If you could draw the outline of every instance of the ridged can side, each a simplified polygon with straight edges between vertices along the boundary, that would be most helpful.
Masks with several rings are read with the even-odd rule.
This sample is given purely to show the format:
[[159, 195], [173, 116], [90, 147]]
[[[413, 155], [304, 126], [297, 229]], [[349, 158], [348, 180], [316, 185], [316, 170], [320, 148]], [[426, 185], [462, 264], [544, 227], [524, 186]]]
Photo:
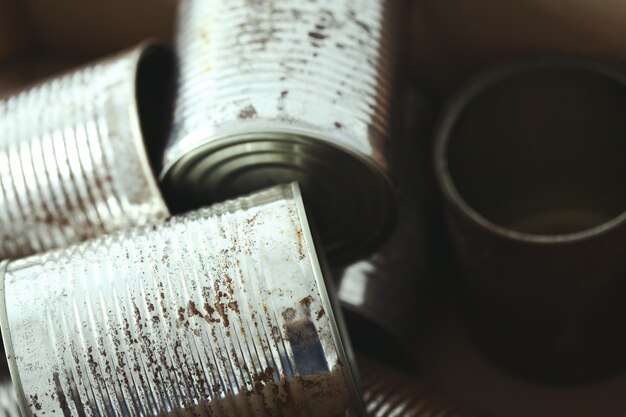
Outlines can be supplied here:
[[393, 144], [390, 135], [390, 112], [397, 45], [395, 20], [399, 2], [392, 0], [317, 0], [306, 2], [295, 0], [224, 0], [212, 1], [186, 0], [181, 3], [176, 34], [177, 57], [180, 65], [173, 128], [166, 151], [162, 178], [173, 193], [189, 198], [190, 190], [196, 194], [186, 203], [191, 206], [222, 199], [287, 180], [299, 180], [331, 258], [348, 256], [375, 247], [390, 225], [394, 205], [393, 190], [388, 155]]
[[363, 387], [364, 402], [367, 416], [373, 417], [486, 417], [486, 415], [463, 405], [456, 404], [452, 401], [440, 395], [425, 382], [411, 376], [387, 367], [365, 357], [359, 355], [358, 360]]
[[239, 416], [361, 416], [360, 403], [347, 354], [330, 305], [296, 184], [274, 188], [169, 220], [160, 226], [148, 226], [100, 238], [77, 246], [8, 263], [4, 283], [6, 314], [2, 331], [9, 353], [13, 380], [24, 395], [26, 415], [114, 415], [143, 416], [206, 415], [230, 417]]
[[0, 225], [0, 258], [14, 258], [65, 246], [106, 233], [164, 218], [169, 214], [159, 190], [145, 148], [136, 96], [138, 68], [145, 54], [166, 53], [159, 48], [144, 44], [133, 49], [42, 83], [0, 102]]

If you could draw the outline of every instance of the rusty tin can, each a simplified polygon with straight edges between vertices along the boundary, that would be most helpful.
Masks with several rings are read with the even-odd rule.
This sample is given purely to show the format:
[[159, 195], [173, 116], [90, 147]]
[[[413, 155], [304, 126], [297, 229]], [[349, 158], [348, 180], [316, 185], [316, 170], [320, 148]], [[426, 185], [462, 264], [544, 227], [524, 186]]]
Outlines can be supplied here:
[[486, 415], [467, 406], [458, 404], [439, 393], [425, 382], [411, 375], [392, 369], [359, 354], [358, 358], [359, 370], [362, 378], [364, 401], [367, 417], [485, 417]]
[[576, 383], [613, 374], [626, 368], [626, 304], [623, 299], [626, 292], [626, 141], [624, 137], [626, 130], [626, 74], [621, 70], [593, 60], [562, 57], [544, 57], [508, 64], [479, 76], [451, 102], [438, 132], [435, 159], [438, 180], [447, 204], [450, 230], [464, 278], [467, 314], [475, 339], [490, 356], [506, 367], [531, 378], [558, 383]]
[[165, 154], [162, 176], [166, 190], [179, 205], [178, 210], [189, 209], [283, 182], [298, 181], [332, 264], [363, 255], [378, 245], [393, 223], [395, 202], [387, 155], [391, 142], [389, 124], [396, 44], [395, 37], [394, 11], [399, 3], [392, 0], [318, 0], [306, 2], [295, 0], [188, 0], [181, 2], [176, 41], [179, 65], [174, 125]]
[[2, 331], [10, 367], [25, 416], [59, 415], [72, 416], [92, 415], [159, 416], [190, 415], [275, 417], [280, 416], [362, 416], [360, 396], [353, 377], [348, 346], [342, 341], [317, 258], [297, 183], [273, 188], [169, 220], [164, 223], [110, 235], [62, 250], [5, 263], [2, 284]]
[[0, 102], [0, 230], [0, 258], [14, 258], [65, 246], [105, 233], [168, 217], [168, 210], [159, 190], [146, 148], [155, 152], [153, 160], [159, 160], [158, 147], [163, 145], [167, 121], [167, 86], [170, 82], [172, 57], [168, 51], [158, 46], [144, 44], [129, 51], [52, 79]]

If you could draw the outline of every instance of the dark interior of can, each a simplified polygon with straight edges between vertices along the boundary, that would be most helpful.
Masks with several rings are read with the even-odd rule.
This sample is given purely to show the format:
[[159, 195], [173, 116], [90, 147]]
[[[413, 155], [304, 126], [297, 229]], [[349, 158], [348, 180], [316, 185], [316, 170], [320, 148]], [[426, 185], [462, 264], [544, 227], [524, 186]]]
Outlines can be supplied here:
[[164, 48], [153, 46], [146, 49], [139, 61], [136, 83], [136, 98], [143, 137], [153, 171], [157, 176], [161, 167], [165, 144], [169, 134], [172, 119], [173, 99], [173, 58], [170, 52]]
[[566, 65], [547, 65], [542, 67], [524, 70], [493, 83], [470, 100], [459, 115], [451, 130], [447, 149], [448, 167], [451, 178], [460, 195], [477, 213], [497, 224], [516, 231], [536, 235], [557, 235], [579, 232], [601, 225], [626, 211], [626, 88], [621, 81], [598, 72]]

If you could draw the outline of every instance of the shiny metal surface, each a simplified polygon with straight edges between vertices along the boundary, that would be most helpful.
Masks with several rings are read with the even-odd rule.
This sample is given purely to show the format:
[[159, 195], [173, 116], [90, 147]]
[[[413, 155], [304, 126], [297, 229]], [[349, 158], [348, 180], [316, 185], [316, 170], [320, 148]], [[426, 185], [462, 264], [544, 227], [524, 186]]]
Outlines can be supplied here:
[[173, 130], [166, 152], [162, 176], [166, 189], [182, 210], [231, 197], [276, 183], [299, 181], [332, 263], [337, 263], [366, 253], [378, 245], [392, 225], [395, 204], [387, 151], [393, 146], [389, 125], [396, 44], [394, 34], [398, 27], [394, 18], [398, 2], [387, 0], [317, 0], [306, 2], [295, 0], [218, 0], [214, 1], [186, 0], [181, 3], [176, 40], [180, 68]]
[[437, 178], [447, 204], [450, 230], [463, 275], [465, 302], [469, 309], [465, 314], [482, 349], [500, 364], [526, 377], [552, 383], [578, 383], [615, 374], [626, 367], [626, 306], [622, 295], [626, 293], [624, 250], [626, 243], [626, 144], [624, 137], [626, 130], [626, 75], [622, 70], [592, 60], [548, 56], [505, 65], [481, 75], [452, 101], [438, 131], [435, 158]]
[[10, 380], [2, 380], [0, 383], [0, 417], [20, 417], [20, 412], [18, 404], [13, 387], [13, 385]]
[[24, 416], [47, 415], [81, 416], [85, 415], [164, 416], [190, 415], [275, 417], [282, 416], [362, 416], [359, 394], [354, 383], [349, 358], [338, 329], [313, 244], [297, 184], [277, 187], [168, 220], [164, 224], [129, 230], [58, 251], [7, 263], [2, 283], [1, 316], [2, 331], [14, 383], [20, 390]]
[[121, 54], [50, 80], [0, 102], [0, 258], [14, 258], [65, 246], [108, 232], [165, 218], [169, 214], [157, 185], [145, 147], [159, 147], [159, 132], [162, 128], [162, 107], [168, 104], [160, 102], [159, 91], [165, 91], [169, 77], [171, 58], [165, 50], [145, 44]]
[[359, 369], [362, 379], [366, 412], [368, 417], [483, 417], [487, 416], [474, 410], [469, 407], [457, 404], [438, 393], [425, 382], [413, 376], [389, 368], [363, 356], [358, 356]]

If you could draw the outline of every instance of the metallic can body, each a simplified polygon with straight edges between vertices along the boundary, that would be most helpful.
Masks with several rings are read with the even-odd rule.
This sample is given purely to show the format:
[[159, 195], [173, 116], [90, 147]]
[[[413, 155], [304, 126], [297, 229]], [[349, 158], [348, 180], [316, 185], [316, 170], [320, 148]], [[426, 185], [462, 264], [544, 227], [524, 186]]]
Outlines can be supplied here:
[[187, 0], [181, 3], [176, 42], [180, 67], [173, 130], [165, 155], [163, 178], [166, 188], [187, 208], [249, 192], [276, 183], [299, 181], [332, 262], [365, 253], [377, 245], [392, 223], [395, 204], [387, 154], [391, 145], [389, 125], [395, 49], [392, 0], [317, 0], [305, 3], [295, 0], [228, 0], [210, 1]]
[[144, 227], [108, 236], [66, 249], [5, 263], [2, 330], [13, 379], [24, 406], [23, 415], [100, 415], [155, 416], [194, 415], [231, 416], [361, 416], [360, 398], [354, 383], [350, 363], [335, 320], [306, 221], [298, 186], [294, 185], [277, 187], [172, 219], [161, 225]]
[[566, 384], [579, 383], [615, 374], [626, 367], [626, 305], [623, 299], [626, 288], [624, 254], [626, 243], [626, 172], [623, 110], [626, 106], [626, 74], [620, 69], [592, 60], [569, 57], [542, 57], [504, 65], [479, 76], [450, 103], [437, 133], [435, 156], [437, 179], [446, 203], [450, 236], [461, 268], [466, 319], [480, 348], [501, 365], [525, 377], [551, 383]]
[[0, 234], [0, 258], [14, 258], [65, 246], [105, 233], [165, 218], [169, 213], [157, 185], [145, 147], [136, 95], [139, 66], [152, 55], [171, 63], [168, 53], [158, 47], [143, 45], [129, 51], [48, 81], [0, 102]]
[[359, 368], [362, 379], [364, 394], [364, 402], [367, 417], [477, 417], [486, 415], [463, 405], [456, 404], [438, 393], [425, 382], [411, 376], [384, 366], [363, 356], [358, 357]]

